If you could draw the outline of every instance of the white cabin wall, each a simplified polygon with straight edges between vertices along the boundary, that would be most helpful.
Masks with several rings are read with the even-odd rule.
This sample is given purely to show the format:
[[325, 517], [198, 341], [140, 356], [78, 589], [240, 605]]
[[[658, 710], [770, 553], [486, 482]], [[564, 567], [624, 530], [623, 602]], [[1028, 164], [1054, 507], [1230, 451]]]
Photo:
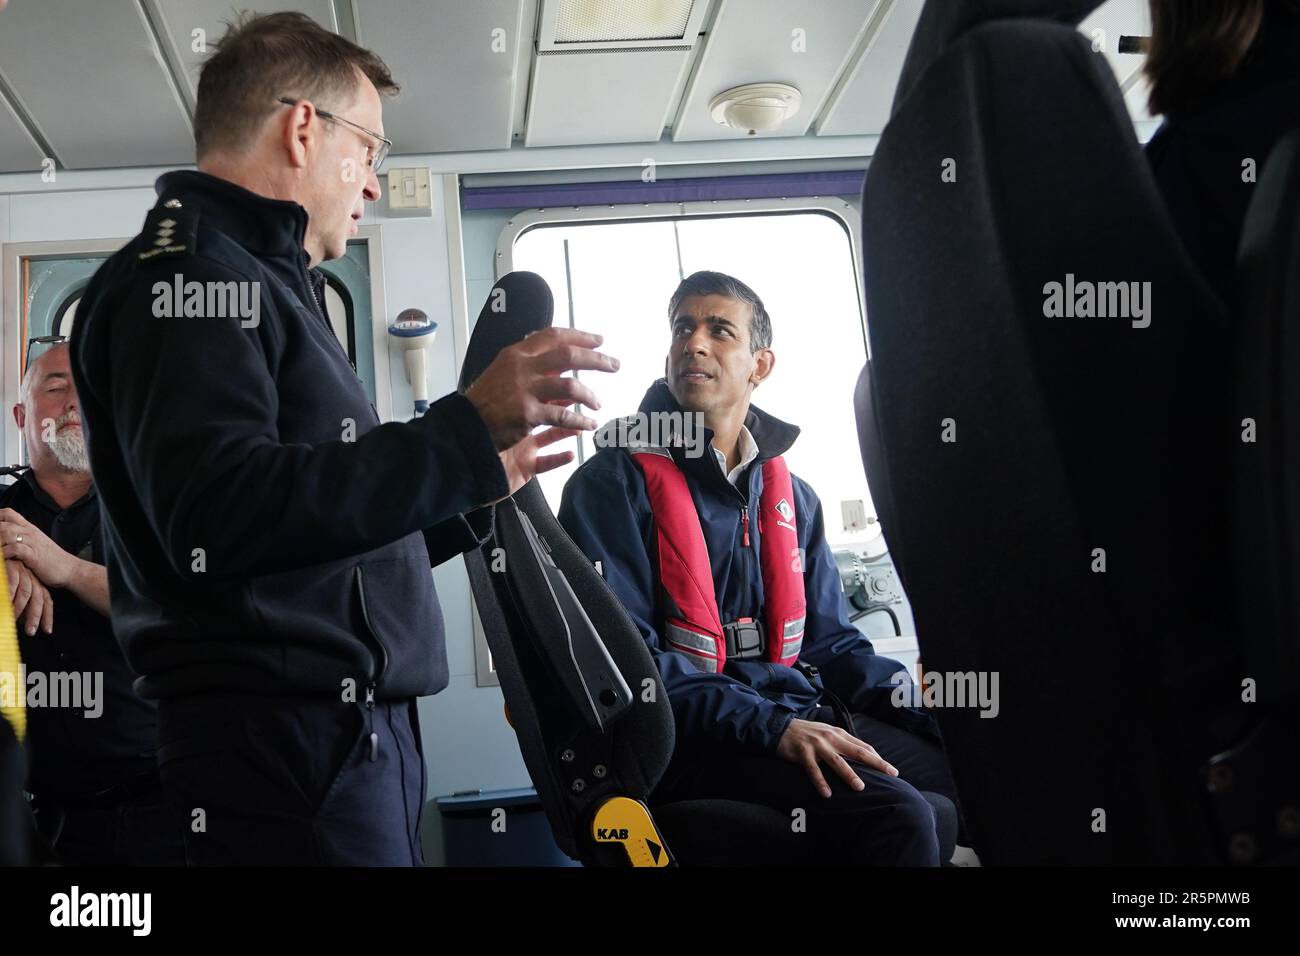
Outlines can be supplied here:
[[[513, 731], [505, 720], [501, 690], [497, 686], [477, 687], [469, 582], [462, 558], [451, 559], [433, 571], [444, 616], [450, 677], [448, 687], [439, 694], [419, 700], [422, 739], [429, 776], [422, 832], [426, 863], [439, 866], [443, 861], [441, 824], [432, 802], [436, 797], [472, 789], [490, 790], [532, 786]], [[455, 391], [458, 378], [445, 214], [441, 190], [434, 189], [433, 217], [391, 218], [369, 209], [364, 224], [382, 224], [385, 292], [389, 323], [405, 307], [421, 308], [439, 324], [428, 366], [430, 399]], [[395, 419], [408, 420], [411, 416], [412, 398], [400, 353], [390, 349], [390, 374]], [[403, 166], [427, 165], [424, 157], [404, 157], [394, 163]], [[472, 321], [483, 301], [470, 292], [469, 309]]]
[[148, 186], [140, 188], [93, 191], [63, 191], [52, 188], [47, 192], [18, 193], [7, 197], [9, 208], [9, 221], [6, 230], [0, 236], [4, 242], [22, 242], [101, 239], [133, 236], [140, 231], [146, 213], [153, 206], [154, 190]]

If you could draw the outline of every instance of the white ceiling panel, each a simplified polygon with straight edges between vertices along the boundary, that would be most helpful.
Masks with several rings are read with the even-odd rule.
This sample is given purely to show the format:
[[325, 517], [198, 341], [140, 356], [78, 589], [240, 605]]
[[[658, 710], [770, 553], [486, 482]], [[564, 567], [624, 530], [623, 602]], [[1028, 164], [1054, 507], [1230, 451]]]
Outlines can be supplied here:
[[902, 67], [925, 0], [885, 0], [880, 8], [864, 54], [858, 61], [816, 127], [820, 135], [875, 135], [880, 133], [888, 121]]
[[[799, 136], [806, 133], [859, 43], [879, 0], [819, 0], [815, 3], [799, 4], [783, 0], [722, 0], [672, 135], [678, 141]], [[753, 82], [775, 82], [793, 84], [802, 92], [800, 111], [778, 129], [750, 137], [746, 131], [720, 126], [710, 116], [709, 103], [717, 94], [729, 88]]]
[[354, 0], [360, 31], [360, 41], [383, 58], [404, 90], [398, 99], [384, 103], [385, 131], [394, 142], [394, 153], [440, 152], [510, 148], [512, 137], [516, 89], [523, 90], [517, 79], [520, 46], [531, 48], [533, 38], [523, 25], [524, 0], [388, 0]]
[[34, 171], [41, 168], [42, 152], [4, 99], [0, 96], [0, 172], [19, 172]]
[[157, 14], [164, 33], [173, 46], [177, 59], [185, 72], [186, 88], [184, 92], [190, 104], [194, 102], [201, 65], [208, 55], [209, 45], [218, 41], [242, 11], [261, 14], [290, 10], [296, 10], [306, 14], [328, 29], [339, 32], [331, 0], [193, 0], [145, 0]]
[[688, 63], [689, 50], [681, 49], [642, 49], [583, 53], [571, 52], [537, 55], [535, 62], [525, 135], [526, 146], [549, 146], [608, 143], [658, 142], [669, 119], [678, 82]]
[[63, 164], [72, 169], [192, 163], [193, 141], [188, 118], [142, 10], [133, 0], [42, 0], [8, 4], [0, 31], [0, 73]]

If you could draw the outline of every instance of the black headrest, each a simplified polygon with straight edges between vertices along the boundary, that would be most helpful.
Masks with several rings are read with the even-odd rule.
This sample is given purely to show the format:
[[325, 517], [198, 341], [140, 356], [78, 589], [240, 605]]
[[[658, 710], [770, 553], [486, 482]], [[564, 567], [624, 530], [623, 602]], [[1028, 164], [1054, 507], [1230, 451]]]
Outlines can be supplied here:
[[894, 113], [922, 74], [955, 41], [972, 28], [989, 21], [1000, 19], [1037, 19], [1076, 26], [1101, 4], [1104, 0], [927, 0], [916, 28], [901, 72], [893, 107]]
[[470, 340], [458, 385], [462, 391], [469, 387], [503, 349], [516, 343], [532, 333], [552, 325], [554, 301], [548, 285], [537, 273], [516, 270], [504, 276], [496, 282], [481, 311]]

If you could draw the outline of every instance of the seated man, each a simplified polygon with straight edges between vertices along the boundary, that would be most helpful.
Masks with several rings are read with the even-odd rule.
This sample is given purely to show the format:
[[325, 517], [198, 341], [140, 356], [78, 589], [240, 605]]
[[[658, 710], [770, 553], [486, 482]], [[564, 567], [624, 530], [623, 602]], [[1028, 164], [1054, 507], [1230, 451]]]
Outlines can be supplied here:
[[[0, 537], [28, 686], [44, 684], [51, 689], [47, 699], [27, 708], [28, 791], [40, 838], [37, 859], [71, 865], [184, 865], [183, 834], [187, 821], [164, 804], [156, 766], [157, 705], [138, 696], [132, 687], [137, 675], [130, 669], [112, 630], [98, 500], [89, 467], [67, 344], [60, 343], [31, 361], [22, 380], [14, 418], [23, 435], [31, 467], [15, 483], [0, 490]], [[70, 695], [68, 700], [53, 690], [60, 687]]]
[[[602, 449], [567, 482], [558, 518], [572, 538], [597, 565], [643, 634], [654, 656], [675, 714], [678, 747], [654, 800], [729, 799], [766, 804], [805, 819], [810, 862], [937, 866], [941, 861], [937, 826], [943, 827], [949, 853], [956, 828], [955, 791], [932, 717], [921, 710], [894, 706], [891, 697], [907, 673], [898, 662], [876, 655], [870, 641], [850, 623], [837, 569], [826, 539], [821, 504], [810, 486], [787, 471], [781, 456], [790, 448], [799, 430], [750, 405], [753, 390], [774, 370], [770, 320], [758, 296], [744, 284], [720, 273], [698, 272], [682, 281], [669, 304], [671, 338], [666, 375], [647, 392], [636, 420], [611, 423], [596, 438]], [[667, 424], [675, 429], [660, 447], [637, 442], [639, 436], [663, 434]], [[705, 427], [692, 430], [683, 412]]]

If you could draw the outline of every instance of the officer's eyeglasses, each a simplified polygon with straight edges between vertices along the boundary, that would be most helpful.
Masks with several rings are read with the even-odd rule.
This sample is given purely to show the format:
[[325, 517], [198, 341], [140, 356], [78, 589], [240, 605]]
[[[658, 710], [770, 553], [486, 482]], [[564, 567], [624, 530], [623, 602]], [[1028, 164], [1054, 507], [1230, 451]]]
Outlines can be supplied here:
[[[29, 368], [33, 361], [55, 346], [69, 341], [69, 337], [64, 335], [47, 335], [32, 338], [28, 340], [24, 369]], [[40, 346], [39, 350], [33, 356], [33, 350]]]
[[[379, 141], [380, 145], [376, 147], [369, 147], [367, 167], [377, 174], [388, 155], [393, 145], [390, 140], [376, 132], [347, 119], [317, 107], [315, 111], [317, 115], [324, 119], [345, 124], [354, 128]], [[296, 106], [299, 101], [286, 97], [279, 97], [278, 102], [285, 105]]]

